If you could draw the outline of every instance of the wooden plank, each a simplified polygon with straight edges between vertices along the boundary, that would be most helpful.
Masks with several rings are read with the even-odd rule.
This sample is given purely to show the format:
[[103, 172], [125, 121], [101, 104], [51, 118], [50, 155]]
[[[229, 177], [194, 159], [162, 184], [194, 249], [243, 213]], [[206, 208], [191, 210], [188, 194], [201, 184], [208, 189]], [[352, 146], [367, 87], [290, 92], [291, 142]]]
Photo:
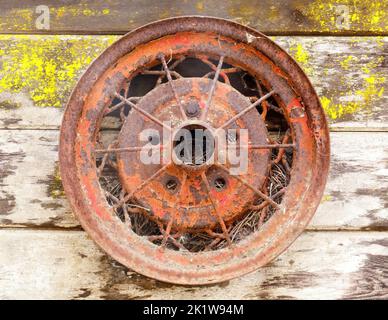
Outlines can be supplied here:
[[[75, 228], [79, 226], [72, 214], [63, 192], [57, 166], [58, 154], [58, 131], [1, 130], [0, 138], [0, 226], [5, 227], [66, 228]], [[388, 132], [363, 133], [359, 132], [348, 133], [342, 132], [331, 133], [332, 154], [331, 163], [331, 172], [322, 202], [315, 216], [310, 224], [309, 229], [357, 229], [388, 230], [387, 210], [388, 200], [386, 189], [388, 189], [388, 148], [384, 147], [388, 138]]]
[[[20, 36], [0, 35], [0, 128], [34, 128], [50, 129], [59, 127], [61, 120], [63, 106], [67, 100], [80, 75], [86, 68], [92, 59], [96, 57], [118, 37], [111, 36]], [[388, 87], [387, 80], [388, 68], [386, 53], [388, 49], [388, 37], [274, 37], [275, 41], [285, 48], [299, 63], [309, 76], [319, 95], [332, 127], [338, 130], [345, 128], [388, 130], [388, 113], [386, 107], [388, 103]], [[39, 108], [41, 107], [57, 107], [55, 108]]]
[[331, 228], [331, 225], [337, 225], [341, 228], [348, 229], [356, 229], [387, 230], [388, 224], [388, 148], [387, 143], [388, 133], [384, 132], [369, 133], [353, 132], [331, 132], [331, 153], [330, 172], [325, 192], [320, 207], [310, 223], [310, 228], [319, 229]]
[[369, 299], [388, 299], [388, 249], [387, 234], [380, 232], [306, 232], [300, 236], [292, 246], [272, 263], [246, 276], [216, 285], [186, 287], [163, 283], [149, 279], [131, 271], [106, 256], [82, 231], [66, 231], [0, 230], [0, 299], [192, 299], [196, 300], [205, 299]]
[[388, 114], [386, 106], [388, 102], [388, 83], [387, 79], [388, 69], [387, 58], [388, 38], [374, 37], [370, 38], [358, 37], [345, 38], [325, 37], [294, 37], [276, 37], [275, 41], [284, 48], [292, 55], [309, 77], [319, 96], [323, 107], [333, 128], [350, 127], [356, 128], [369, 127], [388, 127]]
[[58, 151], [58, 131], [1, 131], [0, 138], [0, 219], [1, 225], [20, 224], [27, 226], [52, 227], [59, 226], [68, 227], [79, 226], [72, 215], [67, 202], [63, 195], [61, 182], [57, 165]]
[[17, 0], [13, 1], [1, 0], [0, 5], [0, 32], [7, 33], [109, 33], [122, 34], [134, 28], [159, 19], [182, 15], [201, 15], [222, 17], [246, 24], [272, 34], [285, 34], [296, 33], [309, 34], [313, 33], [336, 34], [386, 34], [388, 30], [387, 16], [388, 6], [387, 1], [381, 1], [375, 0], [366, 2], [351, 0], [301, 0], [291, 1], [283, 0], [279, 1], [271, 0], [226, 0], [221, 2], [216, 0], [192, 0], [178, 1], [174, 0], [144, 1], [128, 1], [124, 0], [106, 1], [99, 0], [65, 1], [46, 0], [44, 4], [49, 12], [49, 23], [42, 26], [42, 9], [36, 8], [43, 3], [37, 0], [27, 1]]

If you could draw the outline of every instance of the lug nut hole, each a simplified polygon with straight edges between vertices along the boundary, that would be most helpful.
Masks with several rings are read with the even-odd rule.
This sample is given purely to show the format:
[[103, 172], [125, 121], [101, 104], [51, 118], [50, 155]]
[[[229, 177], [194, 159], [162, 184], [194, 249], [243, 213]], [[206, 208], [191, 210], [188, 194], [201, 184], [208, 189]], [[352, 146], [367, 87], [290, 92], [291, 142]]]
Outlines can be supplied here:
[[223, 177], [219, 177], [214, 180], [214, 186], [217, 191], [221, 191], [225, 189], [226, 187], [226, 181]]
[[167, 190], [171, 191], [171, 192], [176, 190], [178, 186], [178, 182], [174, 179], [170, 179], [166, 182], [165, 186]]
[[160, 140], [158, 136], [156, 135], [150, 135], [148, 138], [148, 142], [152, 144], [153, 145], [158, 145], [160, 142]]

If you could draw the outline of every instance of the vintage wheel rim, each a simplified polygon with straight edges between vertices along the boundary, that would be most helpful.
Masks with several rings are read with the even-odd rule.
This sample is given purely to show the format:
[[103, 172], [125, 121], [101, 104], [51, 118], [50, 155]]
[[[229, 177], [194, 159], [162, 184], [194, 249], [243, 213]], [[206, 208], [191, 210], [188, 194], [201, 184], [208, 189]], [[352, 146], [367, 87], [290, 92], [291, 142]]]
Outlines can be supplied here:
[[[291, 57], [267, 37], [252, 29], [226, 20], [204, 17], [180, 17], [155, 22], [130, 32], [107, 49], [100, 57], [96, 59], [82, 77], [73, 92], [66, 109], [61, 129], [60, 144], [60, 167], [64, 188], [73, 210], [84, 228], [97, 243], [110, 255], [124, 265], [144, 275], [164, 281], [183, 284], [203, 284], [224, 281], [252, 271], [272, 260], [287, 248], [303, 230], [313, 215], [320, 201], [326, 181], [329, 159], [329, 141], [327, 124], [317, 96], [307, 77]], [[278, 144], [285, 144], [292, 149], [292, 157], [287, 185], [279, 198], [263, 199], [270, 177], [264, 167], [272, 168], [273, 157], [266, 160], [272, 147], [256, 148], [263, 167], [258, 169], [266, 178], [240, 181], [247, 189], [246, 194], [253, 193], [257, 199], [252, 201], [252, 194], [226, 209], [227, 215], [218, 214], [221, 199], [212, 199], [216, 194], [210, 182], [206, 183], [206, 171], [200, 175], [204, 180], [199, 188], [207, 192], [211, 204], [216, 216], [216, 220], [206, 219], [200, 225], [198, 217], [204, 216], [206, 206], [198, 205], [198, 213], [189, 219], [163, 220], [166, 212], [158, 214], [159, 204], [144, 205], [144, 200], [152, 202], [149, 194], [136, 196], [137, 188], [129, 190], [135, 181], [141, 184], [149, 180], [138, 174], [145, 172], [127, 168], [133, 162], [135, 152], [117, 151], [101, 152], [102, 156], [98, 158], [99, 150], [108, 148], [99, 146], [104, 118], [118, 105], [115, 99], [125, 97], [122, 105], [131, 107], [131, 116], [148, 117], [155, 127], [162, 127], [152, 112], [158, 109], [158, 103], [148, 115], [143, 113], [123, 90], [125, 84], [136, 76], [159, 65], [163, 67], [164, 80], [139, 100], [142, 107], [153, 104], [141, 102], [157, 100], [149, 98], [156, 90], [176, 98], [177, 88], [206, 87], [210, 93], [213, 81], [217, 106], [222, 105], [223, 93], [235, 95], [228, 87], [223, 64], [249, 74], [265, 92], [257, 92], [256, 100], [267, 93], [271, 93], [272, 102], [280, 111], [289, 127], [288, 137]], [[222, 63], [212, 63], [213, 79], [218, 75], [223, 82], [190, 77], [186, 79], [170, 79], [165, 70], [181, 57], [191, 57], [204, 56]], [[270, 216], [248, 235], [232, 242], [229, 230], [249, 213], [238, 212], [238, 207], [247, 203], [259, 207], [267, 200], [274, 208]], [[111, 161], [118, 169], [119, 181], [123, 187], [122, 199], [107, 194], [101, 182], [100, 166], [105, 154], [116, 156], [116, 164], [106, 156], [104, 163]], [[149, 211], [142, 209], [134, 215], [148, 218], [160, 226], [159, 234], [142, 236], [132, 229], [134, 216], [126, 216], [124, 207], [129, 208], [124, 200], [131, 202], [133, 198]], [[182, 243], [182, 236], [203, 234], [204, 230], [215, 239], [222, 236], [217, 248], [207, 247], [197, 251], [189, 251]], [[120, 143], [109, 147], [118, 149], [127, 147], [128, 134], [138, 121], [133, 122], [125, 128], [126, 116], [123, 107]], [[201, 116], [211, 112], [211, 103], [206, 108], [206, 102], [210, 95], [204, 93], [194, 96], [205, 101], [205, 108], [200, 109], [200, 114], [193, 116], [194, 120], [216, 127], [215, 123]], [[250, 108], [251, 117], [241, 116], [242, 126], [250, 126], [248, 118], [254, 118], [258, 127], [264, 108], [262, 103]], [[255, 101], [242, 105], [238, 111], [231, 109], [224, 113], [220, 106], [221, 117], [231, 114], [235, 115]], [[166, 170], [158, 168], [148, 174], [148, 178], [157, 177]], [[253, 117], [255, 107], [261, 107], [260, 117]], [[176, 102], [176, 114], [185, 109]], [[166, 98], [168, 108], [172, 109], [171, 98]], [[183, 172], [182, 167], [174, 166], [176, 171]], [[188, 123], [177, 120], [179, 126]], [[267, 131], [265, 127], [258, 130], [262, 133]], [[159, 110], [156, 115], [163, 116], [163, 112]], [[182, 181], [178, 180], [176, 185], [181, 186]], [[223, 223], [223, 218], [231, 220]], [[257, 141], [262, 142], [260, 134]], [[286, 147], [280, 147], [278, 153]], [[132, 154], [129, 158], [123, 154]], [[152, 212], [152, 218], [146, 212]]]

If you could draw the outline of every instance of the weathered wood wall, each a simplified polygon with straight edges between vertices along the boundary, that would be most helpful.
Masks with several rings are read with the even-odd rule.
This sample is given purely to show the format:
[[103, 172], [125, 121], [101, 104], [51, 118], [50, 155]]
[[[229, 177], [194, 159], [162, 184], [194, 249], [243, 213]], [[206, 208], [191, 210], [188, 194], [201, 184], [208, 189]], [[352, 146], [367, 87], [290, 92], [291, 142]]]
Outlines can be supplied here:
[[[270, 298], [388, 298], [388, 115], [387, 104], [388, 2], [348, 0], [246, 1], [173, 1], [44, 1], [50, 9], [50, 30], [36, 30], [36, 7], [41, 1], [0, 1], [0, 299], [19, 298], [115, 298], [119, 299], [186, 298], [200, 299], [221, 298], [265, 299]], [[202, 287], [175, 286], [148, 279], [126, 269], [102, 253], [82, 230], [72, 214], [63, 192], [57, 166], [58, 133], [64, 105], [79, 76], [89, 63], [121, 34], [147, 22], [180, 14], [203, 14], [229, 18], [254, 27], [269, 34], [295, 58], [310, 77], [319, 94], [330, 123], [332, 148], [331, 173], [322, 202], [307, 231], [282, 255], [271, 264], [247, 276], [217, 285]], [[344, 4], [349, 10], [348, 22], [341, 19]]]
[[[32, 0], [28, 1], [18, 0], [11, 1], [1, 0], [0, 31], [4, 33], [37, 33], [35, 22], [39, 15], [36, 11], [36, 6], [44, 4], [50, 8], [51, 18], [50, 31], [41, 31], [41, 33], [94, 34], [123, 34], [132, 29], [153, 21], [179, 15], [199, 15], [214, 16], [234, 20], [243, 24], [247, 24], [268, 34], [328, 34], [332, 33], [343, 34], [375, 34], [379, 35], [388, 33], [388, 5], [386, 1], [336, 0], [241, 0], [164, 0], [154, 1], [134, 0], [130, 1], [126, 0], [83, 0], [79, 1], [69, 0]], [[348, 9], [349, 17], [343, 16]]]

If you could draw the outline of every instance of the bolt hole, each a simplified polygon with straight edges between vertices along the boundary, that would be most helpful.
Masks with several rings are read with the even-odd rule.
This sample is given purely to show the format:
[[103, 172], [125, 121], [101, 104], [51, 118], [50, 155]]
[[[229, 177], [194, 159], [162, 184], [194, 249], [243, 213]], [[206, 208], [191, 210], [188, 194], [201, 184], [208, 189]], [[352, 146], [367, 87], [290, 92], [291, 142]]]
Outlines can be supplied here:
[[149, 136], [148, 138], [148, 142], [149, 142], [153, 145], [158, 145], [160, 141], [158, 136], [154, 135], [155, 136]]
[[223, 177], [219, 177], [214, 180], [214, 185], [217, 191], [221, 191], [221, 190], [225, 189], [226, 185], [226, 181]]
[[173, 179], [169, 179], [166, 183], [165, 185], [167, 189], [167, 190], [171, 191], [175, 191], [176, 190], [178, 185], [177, 181]]
[[199, 105], [197, 100], [192, 99], [187, 103], [185, 107], [186, 111], [185, 111], [187, 116], [192, 118], [198, 116], [199, 112], [200, 112]]

